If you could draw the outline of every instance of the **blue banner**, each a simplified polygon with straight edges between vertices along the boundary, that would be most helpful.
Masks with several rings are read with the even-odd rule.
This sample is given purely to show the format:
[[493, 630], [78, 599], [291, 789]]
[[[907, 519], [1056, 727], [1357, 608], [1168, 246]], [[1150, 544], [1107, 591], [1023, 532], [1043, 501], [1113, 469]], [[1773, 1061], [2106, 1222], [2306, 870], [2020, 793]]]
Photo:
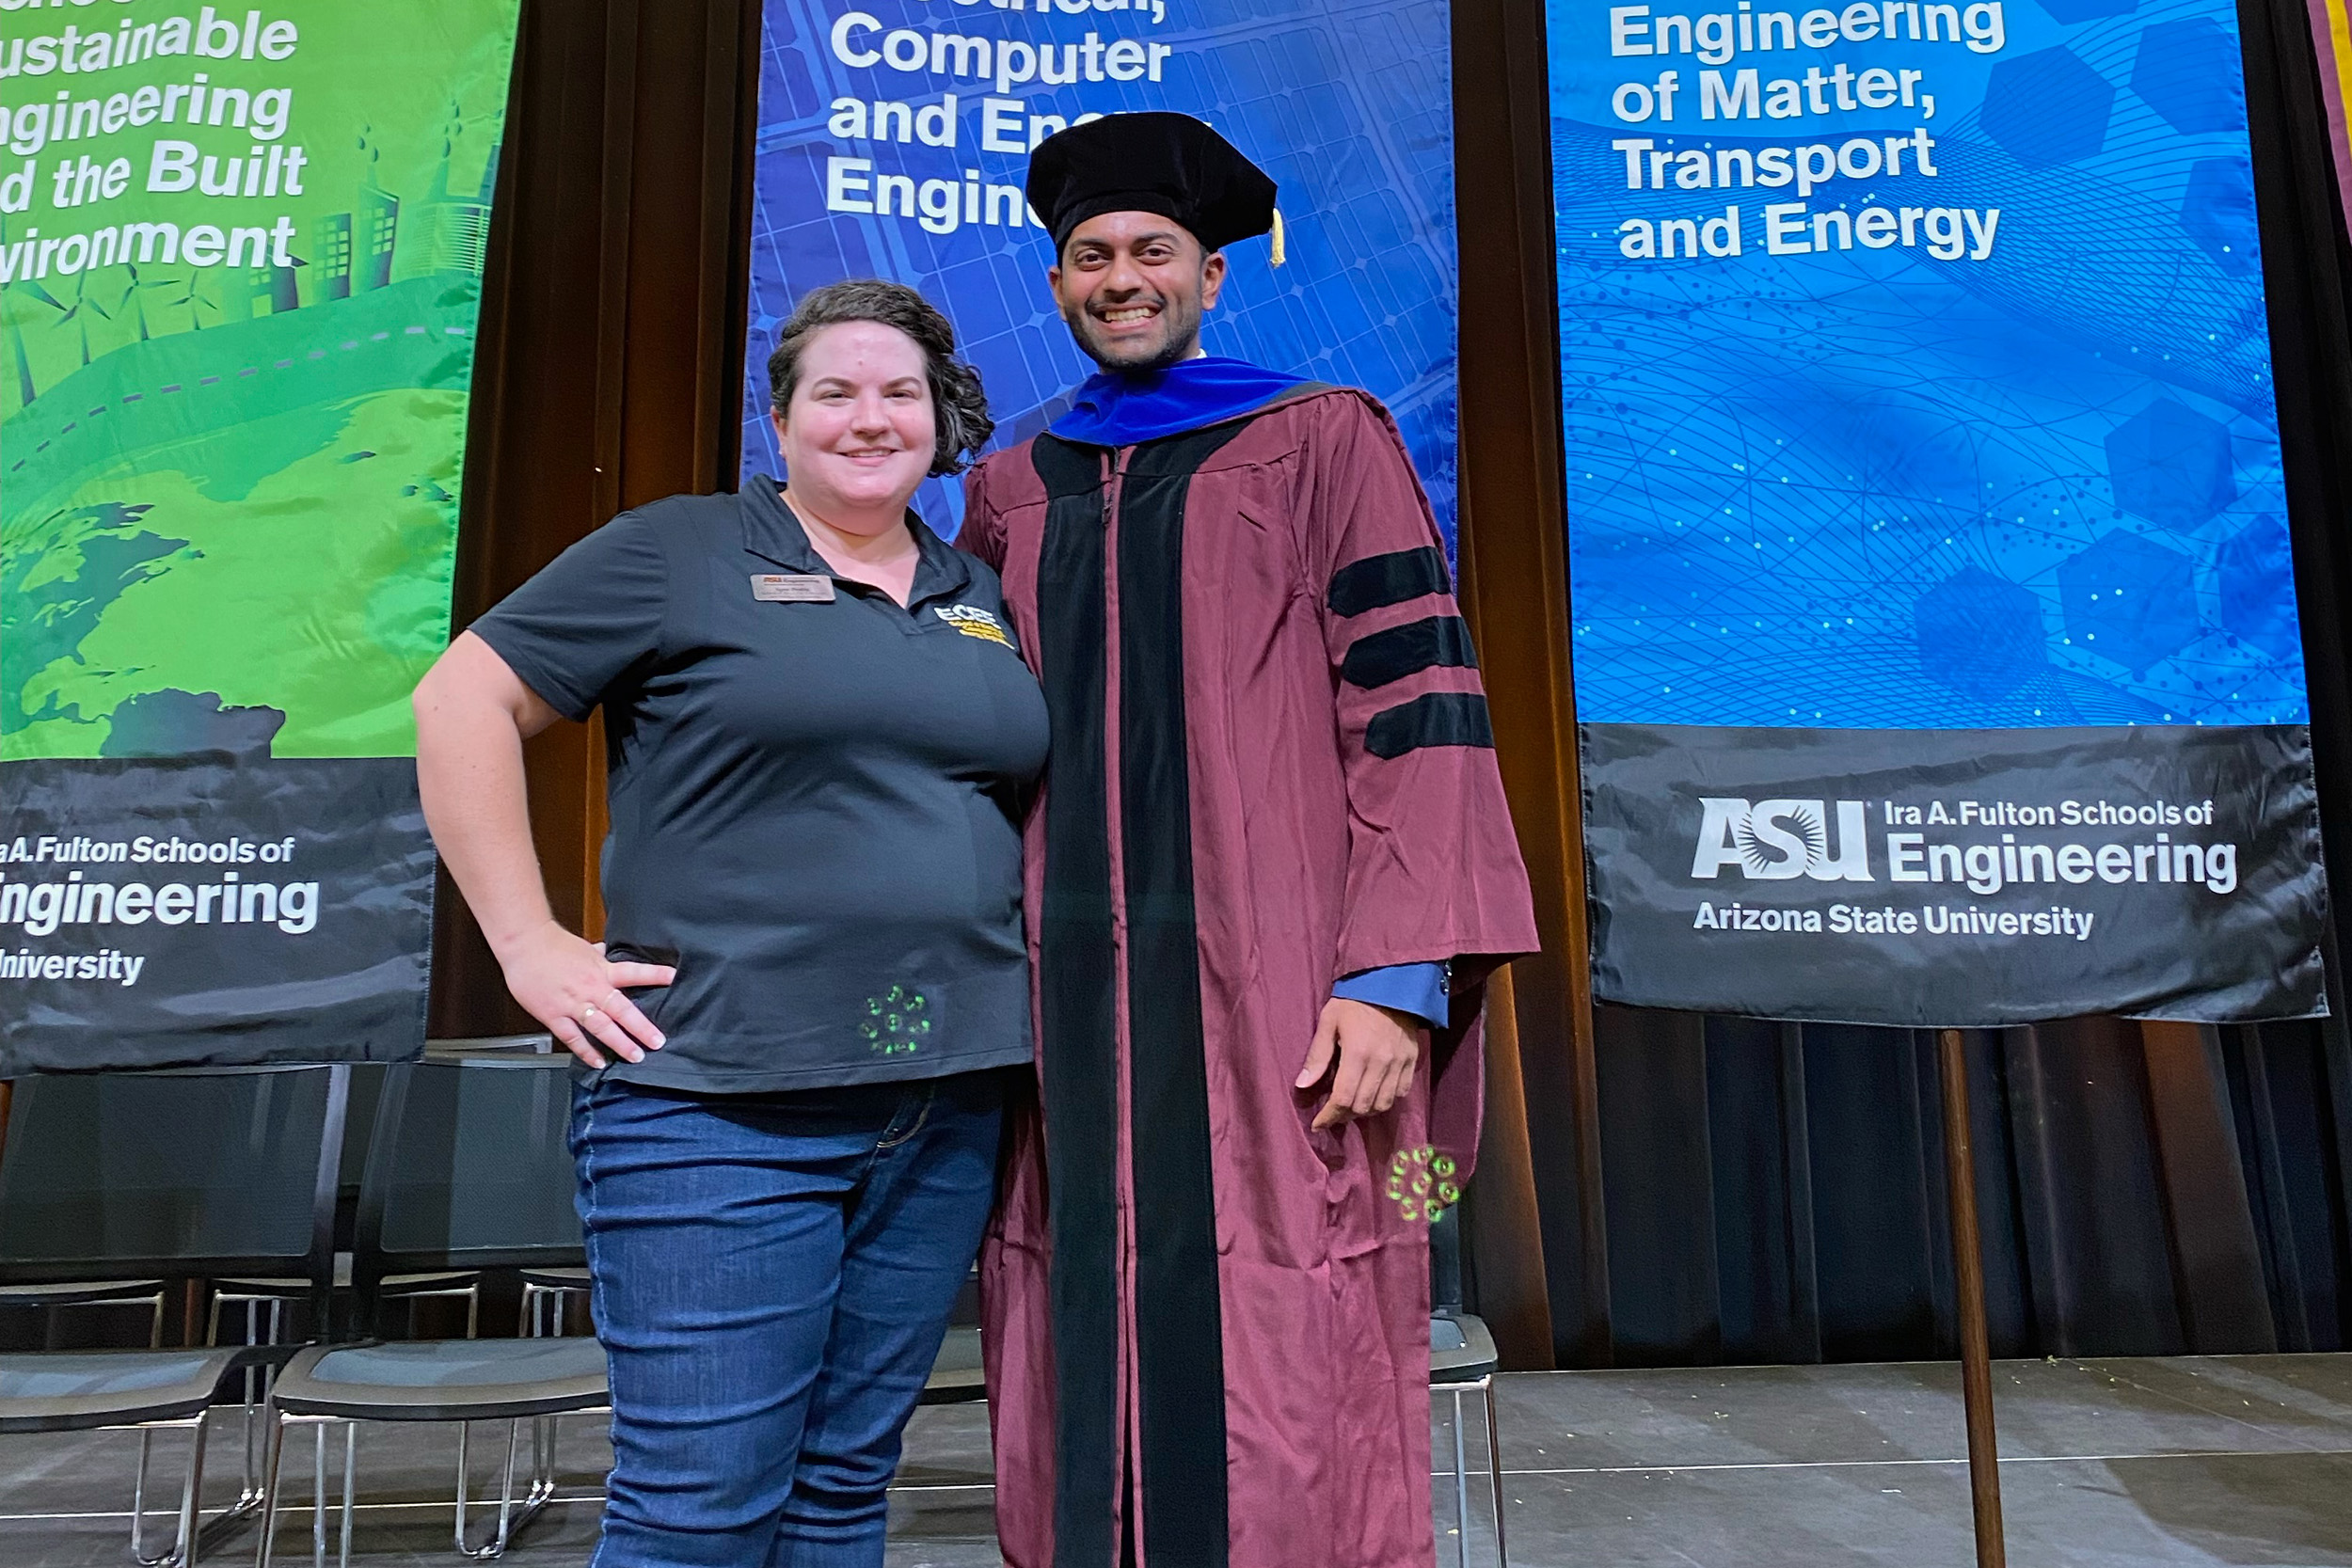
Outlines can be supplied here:
[[[1323, 0], [768, 0], [764, 26], [742, 472], [777, 471], [764, 365], [776, 333], [803, 292], [849, 277], [880, 276], [915, 286], [948, 314], [988, 388], [1002, 447], [1038, 434], [1092, 370], [1057, 317], [1045, 280], [1053, 247], [1021, 196], [1030, 149], [1051, 132], [1086, 118], [1136, 109], [1184, 111], [1211, 123], [1279, 182], [1289, 258], [1273, 270], [1263, 240], [1236, 245], [1224, 297], [1203, 332], [1206, 349], [1317, 380], [1364, 386], [1391, 407], [1450, 538], [1455, 492], [1455, 295], [1449, 35], [1445, 8], [1404, 0], [1344, 6]], [[950, 536], [961, 519], [959, 481], [929, 481], [915, 502], [929, 523]]]
[[[2226, 0], [2033, 0], [1968, 4], [1608, 6], [1551, 0], [1549, 20], [1576, 690], [1585, 742], [1600, 993], [1619, 1000], [1895, 1023], [2003, 1022], [2098, 1010], [2243, 1018], [2319, 1010], [2320, 893], [2305, 696], [2234, 8]], [[2107, 747], [2098, 730], [2150, 732]]]

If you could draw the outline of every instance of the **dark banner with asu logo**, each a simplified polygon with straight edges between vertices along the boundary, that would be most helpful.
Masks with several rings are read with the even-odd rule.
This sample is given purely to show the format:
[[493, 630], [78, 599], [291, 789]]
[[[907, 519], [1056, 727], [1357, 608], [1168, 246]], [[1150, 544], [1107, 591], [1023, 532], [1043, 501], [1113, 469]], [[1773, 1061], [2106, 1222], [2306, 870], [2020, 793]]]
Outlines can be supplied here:
[[1851, 1022], [1997, 1025], [2091, 1011], [2214, 1022], [2307, 1015], [2325, 1008], [2318, 935], [2324, 891], [2307, 732], [2298, 727], [2087, 729], [1889, 733], [1597, 724], [1582, 728], [1597, 993], [1620, 1003]]
[[422, 1037], [435, 859], [417, 800], [414, 763], [406, 758], [275, 759], [265, 766], [218, 753], [211, 757], [14, 761], [0, 778], [0, 1075], [186, 1063], [390, 1059], [414, 1053]]
[[1896, 0], [1846, 6], [1550, 3], [1548, 17], [1576, 698], [1583, 742], [1597, 995], [1613, 1002], [1886, 1024], [1987, 1024], [2103, 1011], [2203, 1020], [2276, 1018], [2321, 1011], [2319, 834], [2236, 16], [2233, 0]]

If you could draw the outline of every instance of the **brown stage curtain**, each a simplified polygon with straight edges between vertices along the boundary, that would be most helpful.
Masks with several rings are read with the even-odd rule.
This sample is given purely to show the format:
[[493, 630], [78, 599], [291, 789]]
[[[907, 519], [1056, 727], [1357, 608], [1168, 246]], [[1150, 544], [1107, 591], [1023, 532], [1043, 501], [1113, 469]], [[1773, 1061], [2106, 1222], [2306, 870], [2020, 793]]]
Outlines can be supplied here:
[[[1989, 1311], [1997, 1354], [2227, 1353], [2341, 1348], [2346, 1342], [2348, 1262], [2343, 1236], [2346, 1060], [2320, 1022], [2227, 1029], [2099, 1018], [1968, 1035]], [[1609, 1255], [1613, 1281], [1612, 1355], [1621, 1364], [1904, 1359], [1957, 1354], [1934, 1039], [1931, 1033], [1808, 1025], [1603, 1006], [1597, 1013]]]
[[[624, 509], [670, 494], [730, 486], [739, 439], [751, 135], [755, 104], [757, 0], [526, 0], [488, 262], [462, 513], [453, 625], [461, 628], [564, 548]], [[606, 827], [601, 735], [596, 725], [558, 724], [532, 742], [528, 754], [534, 834], [557, 918], [593, 936], [601, 933], [596, 862]], [[438, 1038], [535, 1028], [506, 994], [496, 963], [446, 874], [437, 898], [430, 1032]]]
[[1465, 1223], [1471, 1285], [1510, 1367], [1547, 1368], [1557, 1354], [1581, 1365], [1607, 1363], [1609, 1269], [1600, 1211], [1598, 1096], [1585, 946], [1581, 832], [1568, 649], [1556, 323], [1552, 312], [1550, 198], [1540, 5], [1532, 0], [1456, 0], [1453, 13], [1460, 287], [1460, 598], [1475, 633], [1514, 819], [1534, 887], [1543, 952], [1515, 964], [1491, 999], [1489, 1128]]

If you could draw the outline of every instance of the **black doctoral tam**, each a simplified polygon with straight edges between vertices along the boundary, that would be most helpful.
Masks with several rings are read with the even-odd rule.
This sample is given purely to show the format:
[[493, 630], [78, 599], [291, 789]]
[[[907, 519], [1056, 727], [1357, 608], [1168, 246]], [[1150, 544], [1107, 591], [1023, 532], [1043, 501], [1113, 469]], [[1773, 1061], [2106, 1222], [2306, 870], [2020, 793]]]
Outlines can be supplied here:
[[1170, 218], [1194, 234], [1208, 251], [1266, 232], [1276, 225], [1276, 182], [1208, 124], [1192, 117], [1173, 112], [1136, 112], [1113, 115], [1065, 129], [1039, 144], [1032, 156], [1025, 189], [1027, 200], [1053, 233], [1057, 252], [1078, 225], [1105, 212], [1150, 212]]

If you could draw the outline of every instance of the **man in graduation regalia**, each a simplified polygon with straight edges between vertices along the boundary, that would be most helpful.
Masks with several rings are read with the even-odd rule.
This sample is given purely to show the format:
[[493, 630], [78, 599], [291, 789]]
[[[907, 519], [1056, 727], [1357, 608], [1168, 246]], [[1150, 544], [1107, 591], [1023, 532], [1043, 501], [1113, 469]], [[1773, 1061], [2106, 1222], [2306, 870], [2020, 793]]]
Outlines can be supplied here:
[[1457, 1197], [1476, 1145], [1482, 1091], [1477, 1006], [1486, 972], [1536, 943], [1531, 900], [1495, 764], [1488, 714], [1431, 514], [1391, 420], [1370, 395], [1200, 354], [1200, 326], [1227, 273], [1220, 246], [1276, 228], [1274, 182], [1202, 122], [1178, 114], [1121, 114], [1060, 132], [1036, 149], [1026, 193], [1057, 245], [1050, 286], [1077, 342], [1102, 368], [1048, 432], [974, 470], [961, 542], [1000, 570], [1023, 650], [1043, 683], [1053, 721], [1053, 758], [1027, 839], [1027, 910], [1039, 1025], [1039, 1107], [1010, 1130], [1009, 1182], [982, 1264], [1002, 1547], [1013, 1568], [1422, 1568], [1431, 1563], [1428, 1222]]

